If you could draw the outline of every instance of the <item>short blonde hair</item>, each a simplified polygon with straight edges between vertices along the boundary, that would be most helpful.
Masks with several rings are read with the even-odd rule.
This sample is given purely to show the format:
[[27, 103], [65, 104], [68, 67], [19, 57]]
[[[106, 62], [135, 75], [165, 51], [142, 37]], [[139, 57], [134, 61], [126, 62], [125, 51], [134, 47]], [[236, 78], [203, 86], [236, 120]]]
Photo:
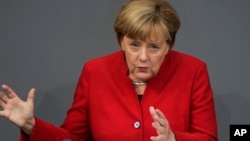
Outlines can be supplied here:
[[162, 33], [165, 37], [167, 42], [172, 48], [175, 42], [175, 38], [176, 34], [180, 27], [180, 20], [177, 13], [173, 7], [165, 0], [129, 0], [121, 9], [117, 16], [114, 24], [114, 28], [116, 32], [119, 45], [121, 45], [121, 41], [125, 35], [131, 38], [136, 39], [140, 39], [145, 41], [148, 37], [149, 39], [152, 34], [158, 36]]

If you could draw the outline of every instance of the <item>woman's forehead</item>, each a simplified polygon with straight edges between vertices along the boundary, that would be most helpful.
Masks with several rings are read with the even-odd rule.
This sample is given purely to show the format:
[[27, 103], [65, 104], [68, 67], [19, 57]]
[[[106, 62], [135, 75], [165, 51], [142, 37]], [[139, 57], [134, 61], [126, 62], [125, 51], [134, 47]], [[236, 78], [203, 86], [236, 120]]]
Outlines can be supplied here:
[[142, 42], [140, 41], [156, 44], [161, 44], [166, 42], [166, 40], [164, 36], [159, 36], [161, 35], [157, 36], [148, 36], [148, 37], [144, 39], [134, 38], [129, 37], [125, 35], [124, 37], [127, 41], [131, 42], [129, 41], [137, 41]]
[[144, 27], [142, 27], [136, 31], [132, 31], [127, 34], [126, 36], [133, 39], [147, 41], [151, 41], [155, 42], [159, 40], [168, 40], [169, 36], [169, 34], [166, 28], [163, 27], [158, 25], [154, 25], [156, 26]]
[[150, 42], [157, 42], [166, 41], [168, 39], [164, 33], [163, 31], [158, 32], [154, 31], [155, 32], [149, 32], [149, 33], [144, 35], [140, 35], [134, 36], [126, 35], [127, 37], [134, 40], [138, 40]]

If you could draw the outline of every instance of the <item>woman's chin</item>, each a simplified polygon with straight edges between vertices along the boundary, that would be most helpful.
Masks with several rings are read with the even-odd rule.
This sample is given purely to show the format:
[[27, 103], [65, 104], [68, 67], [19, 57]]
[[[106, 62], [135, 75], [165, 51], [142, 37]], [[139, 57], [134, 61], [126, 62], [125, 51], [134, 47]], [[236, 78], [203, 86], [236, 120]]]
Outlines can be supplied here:
[[138, 80], [145, 81], [146, 81], [153, 77], [151, 74], [138, 74], [135, 76]]

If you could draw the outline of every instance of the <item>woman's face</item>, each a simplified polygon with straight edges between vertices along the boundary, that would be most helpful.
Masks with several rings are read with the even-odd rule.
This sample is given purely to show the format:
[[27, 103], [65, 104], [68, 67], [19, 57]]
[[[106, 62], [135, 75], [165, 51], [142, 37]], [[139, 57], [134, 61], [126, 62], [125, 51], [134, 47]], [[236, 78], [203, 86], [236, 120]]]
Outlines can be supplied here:
[[151, 78], [158, 73], [160, 67], [163, 61], [165, 56], [169, 50], [169, 46], [166, 42], [166, 38], [165, 40], [164, 36], [159, 36], [157, 39], [153, 37], [145, 41], [128, 38], [127, 36], [124, 36], [121, 42], [121, 47], [122, 49], [125, 53], [126, 61], [129, 71], [129, 76], [131, 80], [136, 81], [145, 81]]

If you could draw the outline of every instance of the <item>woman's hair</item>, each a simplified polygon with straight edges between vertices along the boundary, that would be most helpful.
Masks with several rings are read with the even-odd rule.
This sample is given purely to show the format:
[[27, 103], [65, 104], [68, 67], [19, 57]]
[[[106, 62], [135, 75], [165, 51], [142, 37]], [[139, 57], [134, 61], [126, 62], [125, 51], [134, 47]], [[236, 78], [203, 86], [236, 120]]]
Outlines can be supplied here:
[[125, 35], [130, 38], [135, 39], [139, 39], [144, 41], [152, 36], [165, 36], [167, 42], [172, 48], [175, 42], [175, 37], [177, 32], [180, 27], [180, 20], [177, 13], [173, 7], [165, 0], [129, 0], [121, 9], [117, 16], [114, 24], [114, 28], [116, 32], [119, 45], [121, 45], [121, 41]]

